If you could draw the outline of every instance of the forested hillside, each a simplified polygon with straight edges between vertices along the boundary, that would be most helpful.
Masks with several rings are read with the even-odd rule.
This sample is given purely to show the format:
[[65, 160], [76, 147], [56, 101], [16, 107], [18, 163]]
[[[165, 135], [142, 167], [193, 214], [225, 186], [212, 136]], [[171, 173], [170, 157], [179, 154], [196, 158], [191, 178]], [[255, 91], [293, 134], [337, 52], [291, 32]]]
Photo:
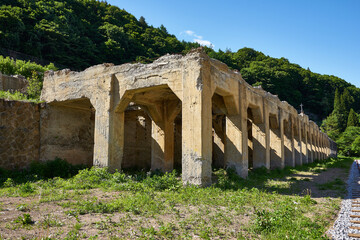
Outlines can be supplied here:
[[[193, 47], [200, 47], [197, 43], [179, 41], [174, 35], [170, 34], [164, 26], [154, 27], [147, 23], [144, 17], [137, 19], [131, 14], [122, 9], [104, 2], [93, 0], [68, 0], [64, 1], [46, 0], [0, 0], [0, 48], [9, 49], [50, 61], [70, 68], [74, 70], [81, 70], [89, 66], [105, 62], [111, 62], [118, 64], [137, 61], [150, 62], [156, 58], [167, 53], [185, 53]], [[209, 56], [218, 59], [234, 69], [238, 69], [245, 80], [254, 85], [260, 85], [266, 90], [278, 95], [281, 100], [285, 100], [298, 109], [303, 102], [305, 113], [319, 123], [334, 111], [334, 99], [336, 88], [341, 94], [346, 90], [351, 99], [347, 112], [351, 109], [358, 113], [360, 112], [360, 89], [335, 76], [317, 74], [296, 64], [291, 63], [285, 58], [273, 58], [250, 48], [244, 48], [235, 52], [229, 51], [218, 51], [205, 47]]]

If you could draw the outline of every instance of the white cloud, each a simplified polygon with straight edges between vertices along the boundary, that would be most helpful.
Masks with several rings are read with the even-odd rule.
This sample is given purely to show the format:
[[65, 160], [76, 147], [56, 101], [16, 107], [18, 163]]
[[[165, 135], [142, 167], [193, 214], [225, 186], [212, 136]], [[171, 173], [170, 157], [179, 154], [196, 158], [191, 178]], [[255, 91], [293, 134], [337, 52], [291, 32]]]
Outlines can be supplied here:
[[213, 48], [214, 46], [210, 41], [206, 40], [204, 40], [202, 36], [196, 34], [194, 31], [190, 30], [185, 30], [187, 31], [182, 32], [189, 36], [193, 37], [195, 38], [191, 41], [199, 43], [200, 45], [207, 46]]
[[194, 32], [190, 30], [186, 30], [185, 33], [190, 36], [193, 36], [195, 33]]
[[199, 44], [204, 46], [211, 47], [212, 49], [213, 45], [210, 41], [206, 40], [199, 39], [195, 39], [192, 41], [199, 43]]

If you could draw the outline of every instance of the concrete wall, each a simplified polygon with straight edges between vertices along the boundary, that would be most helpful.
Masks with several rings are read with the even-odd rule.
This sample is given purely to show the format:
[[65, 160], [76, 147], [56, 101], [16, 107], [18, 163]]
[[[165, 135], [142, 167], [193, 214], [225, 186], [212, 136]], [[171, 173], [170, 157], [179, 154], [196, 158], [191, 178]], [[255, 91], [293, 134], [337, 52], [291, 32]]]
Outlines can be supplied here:
[[40, 160], [43, 161], [55, 159], [57, 157], [64, 159], [70, 163], [75, 164], [84, 164], [92, 167], [94, 138], [94, 127], [95, 113], [90, 107], [90, 103], [88, 100], [84, 100], [80, 108], [78, 103], [77, 107], [68, 107], [72, 105], [47, 105], [41, 112], [41, 121]]
[[11, 76], [5, 75], [0, 72], [0, 90], [5, 91], [16, 91], [25, 92], [28, 84], [28, 81], [22, 76]]
[[122, 164], [122, 168], [150, 169], [151, 165], [151, 120], [145, 112], [141, 110], [130, 110], [125, 112], [125, 129], [124, 158]]
[[19, 169], [28, 167], [31, 162], [39, 159], [40, 137], [40, 108], [38, 104], [16, 101], [9, 101], [0, 99], [0, 168], [9, 169]]

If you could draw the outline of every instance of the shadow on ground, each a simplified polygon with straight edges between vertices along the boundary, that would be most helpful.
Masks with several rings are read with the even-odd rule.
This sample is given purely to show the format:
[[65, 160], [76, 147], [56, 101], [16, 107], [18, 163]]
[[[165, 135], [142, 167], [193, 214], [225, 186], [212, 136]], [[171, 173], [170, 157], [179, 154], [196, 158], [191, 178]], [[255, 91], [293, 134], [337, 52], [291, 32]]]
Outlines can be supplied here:
[[216, 182], [214, 186], [223, 189], [228, 189], [237, 190], [245, 188], [256, 188], [263, 191], [270, 192], [275, 192], [286, 195], [311, 195], [311, 197], [319, 198], [326, 197], [339, 197], [344, 198], [346, 193], [346, 181], [348, 177], [350, 168], [355, 158], [341, 156], [337, 158], [331, 158], [324, 160], [318, 161], [293, 168], [286, 167], [285, 169], [281, 170], [278, 169], [270, 171], [264, 168], [250, 171], [248, 179], [240, 179], [231, 169], [226, 171], [222, 170], [214, 171], [214, 182]]

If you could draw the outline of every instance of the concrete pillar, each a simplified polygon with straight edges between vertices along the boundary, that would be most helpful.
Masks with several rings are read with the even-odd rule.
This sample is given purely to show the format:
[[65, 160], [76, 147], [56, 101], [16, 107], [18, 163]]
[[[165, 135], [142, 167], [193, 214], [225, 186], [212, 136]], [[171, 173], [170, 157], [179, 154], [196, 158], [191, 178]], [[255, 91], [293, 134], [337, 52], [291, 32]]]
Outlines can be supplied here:
[[325, 136], [323, 132], [322, 137], [322, 149], [323, 159], [327, 158], [325, 156]]
[[225, 157], [226, 168], [234, 168], [239, 176], [246, 178], [248, 174], [248, 164], [247, 153], [248, 149], [247, 148], [248, 144], [247, 137], [247, 126], [242, 123], [246, 122], [241, 115], [234, 116], [227, 116], [226, 119]]
[[307, 137], [305, 126], [306, 126], [305, 124], [301, 122], [302, 134], [302, 142], [301, 140], [302, 149], [301, 147], [302, 152], [301, 156], [302, 160], [302, 164], [306, 164], [308, 162], [307, 159], [307, 141], [306, 137]]
[[152, 119], [152, 130], [151, 153], [151, 170], [155, 170], [158, 169], [164, 172], [168, 172], [173, 170], [174, 164], [174, 120], [180, 111], [179, 105], [179, 101], [172, 101], [168, 102], [161, 102], [152, 104], [152, 107], [148, 106], [147, 109]]
[[211, 169], [212, 155], [212, 95], [210, 83], [210, 77], [201, 72], [200, 68], [193, 69], [187, 69], [186, 73], [184, 73], [183, 80], [182, 118], [182, 179], [184, 184], [193, 184], [203, 186], [207, 186], [211, 185], [212, 167]]
[[158, 123], [153, 120], [152, 121], [152, 126], [151, 137], [152, 135], [151, 144], [151, 170], [162, 169], [163, 166], [165, 161], [165, 155], [164, 157], [165, 147], [165, 138], [164, 123], [162, 122], [158, 122]]
[[268, 169], [270, 169], [270, 138], [269, 117], [269, 113], [267, 105], [267, 101], [264, 97], [263, 102], [263, 122], [259, 123], [253, 123], [252, 127], [253, 127], [252, 131], [253, 143], [253, 167], [256, 168], [264, 167]]
[[290, 119], [289, 122], [288, 120], [286, 126], [284, 129], [284, 142], [285, 166], [295, 167], [293, 166], [295, 166], [294, 155], [293, 156], [294, 150], [294, 146], [293, 127]]
[[297, 143], [295, 137], [295, 131], [294, 120], [291, 116], [290, 120], [291, 128], [291, 136], [292, 142], [291, 140], [292, 150], [292, 160], [293, 166], [291, 167], [295, 167], [296, 165], [296, 148], [295, 144]]
[[314, 160], [314, 148], [312, 138], [313, 130], [309, 125], [309, 133], [308, 131], [309, 135], [308, 137], [309, 149], [309, 161], [311, 164]]
[[285, 162], [284, 139], [284, 114], [282, 109], [281, 108], [279, 112], [280, 118], [280, 123], [279, 125], [280, 131], [281, 147], [280, 145], [281, 152], [280, 157], [281, 155], [281, 164], [280, 168], [283, 169], [285, 166]]
[[329, 158], [330, 154], [329, 140], [330, 139], [326, 138], [327, 148], [327, 158]]
[[327, 157], [327, 138], [325, 134], [324, 135], [324, 154], [325, 160]]
[[315, 131], [314, 135], [315, 134], [314, 138], [315, 148], [315, 157], [318, 161], [320, 159], [319, 152], [319, 147], [318, 136], [318, 132], [316, 129]]
[[239, 114], [235, 115], [230, 115], [226, 116], [226, 122], [225, 153], [225, 163], [228, 168], [234, 168], [239, 176], [246, 178], [248, 174], [248, 144], [247, 121], [247, 113], [246, 94], [245, 90], [243, 86], [239, 84]]
[[270, 131], [270, 153], [271, 169], [273, 169], [280, 168], [280, 169], [284, 168], [284, 129], [282, 115], [282, 110], [279, 110], [278, 119], [278, 128], [271, 128]]
[[321, 146], [321, 158], [324, 159], [324, 144], [323, 140], [323, 136], [322, 132], [320, 136]]
[[325, 159], [324, 148], [324, 136], [322, 132], [321, 137], [321, 147], [322, 159]]
[[301, 148], [301, 129], [300, 120], [298, 118], [294, 118], [296, 119], [293, 119], [294, 123], [296, 122], [297, 127], [296, 131], [296, 135], [295, 136], [294, 141], [295, 165], [302, 165]]
[[318, 151], [316, 137], [317, 139], [316, 133], [317, 135], [317, 131], [318, 130], [314, 129], [313, 134], [313, 145], [314, 157], [314, 161], [318, 159]]
[[116, 169], [121, 169], [121, 164], [123, 156], [124, 146], [124, 112], [119, 113], [113, 111], [109, 111], [105, 108], [98, 108], [95, 113], [94, 152], [93, 165], [101, 167], [108, 167], [112, 172]]
[[322, 135], [320, 131], [319, 136], [319, 157], [322, 161], [323, 158], [322, 149], [322, 137], [321, 139]]

